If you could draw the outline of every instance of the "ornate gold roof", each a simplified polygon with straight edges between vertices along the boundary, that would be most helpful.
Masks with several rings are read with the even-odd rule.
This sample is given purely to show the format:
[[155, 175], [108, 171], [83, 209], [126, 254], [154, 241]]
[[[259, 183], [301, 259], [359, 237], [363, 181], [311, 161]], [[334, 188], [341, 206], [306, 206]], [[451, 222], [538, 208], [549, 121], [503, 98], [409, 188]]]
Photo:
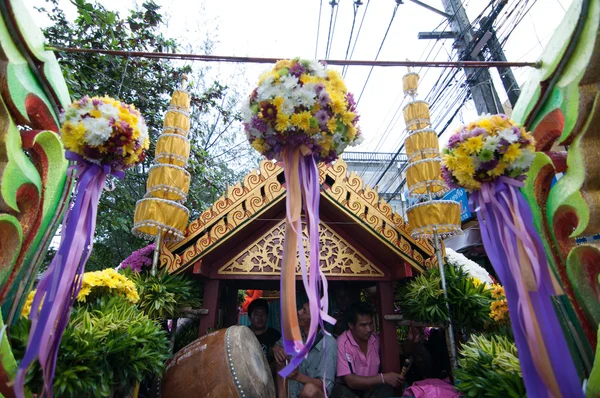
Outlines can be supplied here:
[[[242, 181], [231, 187], [208, 209], [195, 220], [190, 223], [181, 242], [167, 245], [161, 253], [161, 265], [166, 266], [169, 272], [181, 272], [190, 267], [208, 253], [226, 241], [244, 226], [277, 204], [285, 200], [284, 174], [283, 169], [274, 162], [263, 160], [257, 169], [247, 174]], [[384, 200], [354, 172], [348, 173], [347, 165], [341, 158], [332, 165], [319, 165], [322, 198], [334, 205], [367, 231], [393, 250], [409, 264], [420, 270], [436, 263], [433, 247], [426, 240], [416, 240], [411, 237], [411, 228], [404, 221], [400, 215], [394, 212], [389, 204]]]

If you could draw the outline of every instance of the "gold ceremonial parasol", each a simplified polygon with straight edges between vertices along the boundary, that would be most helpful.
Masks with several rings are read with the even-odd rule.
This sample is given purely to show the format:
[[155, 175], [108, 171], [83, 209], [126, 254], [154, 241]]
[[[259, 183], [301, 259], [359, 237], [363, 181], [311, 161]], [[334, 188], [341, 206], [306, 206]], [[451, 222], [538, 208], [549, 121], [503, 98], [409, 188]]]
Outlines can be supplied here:
[[[438, 138], [437, 134], [431, 127], [429, 104], [424, 101], [416, 99], [419, 78], [418, 74], [411, 72], [409, 67], [409, 73], [403, 77], [403, 87], [405, 95], [411, 95], [412, 101], [402, 110], [409, 135], [405, 141], [408, 163], [406, 170], [406, 181], [408, 189], [408, 195], [420, 199], [420, 202], [408, 208], [406, 213], [413, 237], [433, 239], [439, 267], [443, 292], [447, 300], [447, 292], [441, 248], [440, 238], [446, 237], [461, 233], [460, 204], [454, 201], [436, 199], [449, 190], [441, 174], [441, 163]], [[446, 329], [450, 357], [452, 365], [456, 367], [456, 352], [452, 322], [451, 318]]]
[[162, 132], [157, 141], [156, 145], [154, 162], [149, 171], [145, 197], [136, 203], [133, 232], [137, 236], [149, 240], [156, 240], [156, 246], [152, 272], [155, 273], [161, 241], [181, 241], [184, 236], [184, 230], [187, 226], [189, 214], [188, 210], [183, 204], [186, 199], [190, 184], [190, 175], [186, 169], [190, 153], [190, 144], [187, 137], [190, 127], [190, 96], [184, 89], [187, 77], [183, 76], [181, 88], [175, 91], [171, 99], [169, 108], [166, 113]]

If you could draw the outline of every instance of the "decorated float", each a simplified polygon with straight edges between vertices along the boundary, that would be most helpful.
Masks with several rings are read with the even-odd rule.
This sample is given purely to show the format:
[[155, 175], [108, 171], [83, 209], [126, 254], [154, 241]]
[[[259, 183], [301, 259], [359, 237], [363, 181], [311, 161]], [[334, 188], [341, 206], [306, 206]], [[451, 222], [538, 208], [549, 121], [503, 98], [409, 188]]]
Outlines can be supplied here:
[[[410, 71], [403, 79], [405, 93], [413, 98], [403, 111], [409, 135], [406, 141], [408, 193], [418, 199], [403, 218], [338, 156], [360, 138], [357, 108], [340, 75], [323, 61], [281, 60], [260, 78], [244, 109], [247, 139], [267, 159], [188, 223], [189, 158], [190, 98], [183, 86], [174, 91], [159, 138], [150, 143], [142, 110], [95, 92], [73, 102], [54, 54], [47, 50], [24, 5], [16, 0], [1, 4], [2, 120], [0, 287], [0, 394], [5, 397], [74, 396], [275, 396], [274, 384], [265, 358], [250, 330], [241, 326], [240, 312], [254, 299], [266, 295], [272, 303], [274, 324], [280, 326], [290, 363], [280, 374], [286, 376], [303, 361], [319, 329], [335, 323], [334, 312], [344, 308], [328, 291], [346, 290], [351, 300], [370, 299], [377, 306], [376, 327], [381, 338], [381, 371], [401, 371], [401, 360], [419, 341], [440, 337], [447, 365], [433, 376], [468, 396], [594, 397], [600, 395], [600, 362], [596, 357], [599, 317], [598, 283], [600, 252], [597, 242], [583, 238], [599, 234], [598, 119], [600, 0], [575, 0], [523, 90], [512, 116], [485, 115], [456, 131], [443, 149], [431, 124], [427, 102], [416, 99], [419, 75]], [[142, 161], [148, 148], [154, 148], [154, 163], [148, 171], [146, 191], [135, 210], [134, 233], [154, 242], [102, 271], [85, 272], [86, 261], [93, 249], [97, 204], [107, 182]], [[445, 237], [460, 232], [459, 204], [438, 197], [456, 185], [470, 191], [470, 209], [478, 218], [486, 253], [493, 267], [486, 270], [443, 245]], [[303, 290], [314, 315], [306, 342], [300, 336], [296, 310], [299, 290]], [[59, 225], [62, 239], [48, 268], [40, 274], [41, 262]], [[427, 378], [410, 387], [414, 395], [427, 389]]]

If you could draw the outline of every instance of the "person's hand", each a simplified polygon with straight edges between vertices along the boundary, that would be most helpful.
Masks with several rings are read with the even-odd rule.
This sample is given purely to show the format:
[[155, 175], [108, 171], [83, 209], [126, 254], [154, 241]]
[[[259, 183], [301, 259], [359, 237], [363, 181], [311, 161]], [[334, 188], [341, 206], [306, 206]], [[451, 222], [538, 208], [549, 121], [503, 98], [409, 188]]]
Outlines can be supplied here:
[[297, 368], [295, 369], [288, 375], [287, 379], [295, 380], [298, 374], [298, 370]]
[[392, 386], [395, 388], [401, 387], [403, 385], [404, 381], [404, 377], [397, 373], [392, 372], [383, 374], [384, 383]]
[[287, 356], [283, 347], [277, 344], [273, 346], [273, 351], [274, 357], [277, 363], [279, 364], [283, 364], [287, 361]]

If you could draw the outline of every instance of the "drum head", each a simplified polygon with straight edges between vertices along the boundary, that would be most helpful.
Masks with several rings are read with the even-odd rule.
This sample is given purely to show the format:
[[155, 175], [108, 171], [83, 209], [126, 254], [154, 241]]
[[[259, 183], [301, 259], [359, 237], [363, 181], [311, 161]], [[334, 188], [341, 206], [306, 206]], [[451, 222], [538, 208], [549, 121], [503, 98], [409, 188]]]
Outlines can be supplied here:
[[241, 396], [250, 397], [256, 397], [275, 398], [274, 381], [267, 361], [264, 355], [261, 347], [253, 332], [248, 327], [242, 326], [233, 326], [227, 329], [225, 340], [229, 369], [234, 377], [234, 381]]

